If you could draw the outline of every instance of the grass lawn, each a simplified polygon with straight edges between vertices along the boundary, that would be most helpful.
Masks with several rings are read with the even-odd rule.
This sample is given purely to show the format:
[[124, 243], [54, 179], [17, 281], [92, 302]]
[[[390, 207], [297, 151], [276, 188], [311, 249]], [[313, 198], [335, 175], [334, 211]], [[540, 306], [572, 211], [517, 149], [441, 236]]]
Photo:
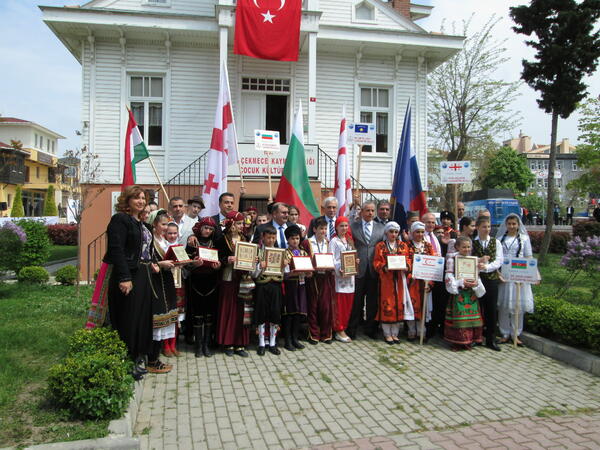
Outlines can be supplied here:
[[48, 368], [62, 359], [67, 352], [67, 341], [74, 331], [84, 325], [85, 315], [92, 290], [92, 286], [81, 286], [79, 299], [74, 286], [26, 286], [19, 284], [0, 284], [0, 315], [2, 322], [0, 329], [0, 447], [11, 446], [23, 446], [37, 443], [94, 438], [107, 436], [108, 421], [86, 422], [72, 420], [67, 413], [49, 402], [45, 393]]
[[[560, 265], [560, 261], [563, 255], [553, 254], [548, 254], [548, 265], [539, 268], [542, 276], [542, 281], [540, 285], [532, 287], [534, 295], [555, 296], [559, 288], [564, 285], [569, 276], [570, 271]], [[593, 281], [584, 273], [580, 273], [571, 287], [561, 298], [565, 301], [575, 304], [592, 306], [600, 310], [600, 298], [592, 299], [591, 286]]]
[[51, 262], [70, 258], [77, 257], [78, 246], [60, 245], [52, 245], [50, 249], [50, 256], [47, 262]]

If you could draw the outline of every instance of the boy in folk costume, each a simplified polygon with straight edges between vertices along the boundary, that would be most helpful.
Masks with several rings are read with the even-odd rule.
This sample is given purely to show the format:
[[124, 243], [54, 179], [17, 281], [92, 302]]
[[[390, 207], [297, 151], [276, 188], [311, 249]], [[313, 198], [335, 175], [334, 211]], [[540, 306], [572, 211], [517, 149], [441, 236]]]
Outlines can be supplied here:
[[[384, 241], [378, 242], [375, 248], [373, 266], [379, 277], [380, 282], [379, 297], [379, 306], [376, 320], [381, 322], [385, 343], [390, 344], [399, 344], [398, 334], [403, 320], [414, 320], [414, 313], [407, 282], [407, 274], [411, 269], [408, 245], [399, 239], [400, 225], [393, 221], [389, 221], [384, 228]], [[394, 270], [389, 270], [387, 258], [388, 255], [400, 255], [406, 258], [406, 269]]]
[[[416, 340], [417, 334], [421, 332], [420, 323], [423, 311], [423, 301], [424, 293], [427, 293], [427, 315], [424, 320], [429, 321], [431, 317], [432, 305], [431, 290], [434, 283], [430, 281], [421, 280], [412, 278], [412, 274], [408, 276], [409, 282], [409, 290], [414, 312], [414, 320], [407, 320], [408, 330], [408, 341]], [[425, 230], [425, 224], [419, 221], [415, 221], [411, 226], [410, 235], [410, 239], [408, 243], [409, 253], [409, 261], [412, 267], [415, 254], [434, 255], [434, 251], [430, 243], [424, 240]]]
[[[285, 268], [284, 283], [284, 297], [283, 320], [285, 343], [285, 349], [289, 351], [294, 351], [297, 349], [303, 349], [304, 345], [299, 342], [298, 338], [302, 316], [306, 316], [308, 311], [307, 302], [306, 277], [312, 277], [312, 273], [295, 273], [291, 271], [289, 265]], [[285, 229], [285, 237], [287, 241], [286, 258], [287, 263], [291, 263], [293, 256], [308, 256], [308, 253], [300, 247], [301, 237], [301, 229], [296, 225], [291, 225]]]
[[457, 279], [454, 274], [455, 258], [459, 256], [470, 256], [472, 244], [470, 238], [460, 235], [456, 240], [455, 247], [458, 253], [447, 258], [445, 281], [447, 291], [452, 294], [447, 305], [444, 332], [444, 339], [452, 344], [452, 351], [465, 350], [471, 350], [473, 343], [482, 343], [482, 334], [483, 322], [478, 298], [485, 294], [485, 289], [480, 279], [474, 280]]
[[[277, 240], [277, 231], [273, 226], [268, 225], [262, 230], [261, 243], [258, 254], [259, 260], [253, 276], [256, 285], [255, 290], [255, 302], [253, 320], [253, 325], [257, 327], [258, 341], [257, 355], [263, 356], [267, 347], [271, 354], [278, 355], [281, 353], [277, 346], [276, 339], [281, 323], [281, 316], [283, 297], [282, 287], [283, 279], [283, 275], [272, 275], [263, 273], [266, 267], [265, 252], [265, 247], [275, 247]], [[267, 324], [269, 324], [269, 341], [267, 345], [265, 339], [265, 335]]]
[[[309, 336], [309, 343], [315, 345], [320, 341], [324, 343], [331, 344], [333, 339], [332, 332], [332, 328], [334, 309], [334, 303], [335, 288], [333, 271], [316, 271], [308, 283], [309, 291], [309, 309], [308, 314]], [[313, 234], [309, 239], [304, 241], [307, 251], [311, 257], [319, 253], [328, 253], [328, 247], [329, 243], [327, 239], [328, 225], [327, 220], [321, 217], [315, 220], [313, 227]]]
[[[185, 319], [185, 288], [183, 284], [182, 273], [182, 266], [172, 268], [172, 272], [175, 284], [176, 300], [177, 304], [179, 325], [176, 328], [176, 336], [171, 342], [170, 349], [173, 356], [180, 356], [180, 353], [177, 349], [177, 341], [179, 334], [181, 322]], [[166, 235], [166, 239], [169, 245], [178, 245], [179, 237], [179, 226], [174, 222], [169, 222], [167, 228]], [[164, 356], [169, 356], [166, 352]]]

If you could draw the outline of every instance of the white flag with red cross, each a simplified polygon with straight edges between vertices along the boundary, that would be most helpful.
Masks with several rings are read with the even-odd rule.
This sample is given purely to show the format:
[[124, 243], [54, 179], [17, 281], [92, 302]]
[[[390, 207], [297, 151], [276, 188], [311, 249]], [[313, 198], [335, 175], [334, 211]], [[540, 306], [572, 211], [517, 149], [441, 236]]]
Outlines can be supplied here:
[[233, 116], [227, 70], [224, 62], [221, 66], [219, 92], [211, 143], [208, 155], [202, 194], [202, 198], [206, 208], [202, 211], [202, 216], [211, 216], [219, 213], [219, 197], [222, 193], [227, 192], [227, 186], [228, 166], [236, 163], [238, 159], [237, 138]]
[[338, 203], [338, 216], [348, 216], [350, 207], [352, 201], [351, 180], [350, 176], [348, 155], [347, 148], [347, 140], [346, 117], [345, 106], [344, 104], [340, 129], [338, 152], [336, 171], [334, 194]]

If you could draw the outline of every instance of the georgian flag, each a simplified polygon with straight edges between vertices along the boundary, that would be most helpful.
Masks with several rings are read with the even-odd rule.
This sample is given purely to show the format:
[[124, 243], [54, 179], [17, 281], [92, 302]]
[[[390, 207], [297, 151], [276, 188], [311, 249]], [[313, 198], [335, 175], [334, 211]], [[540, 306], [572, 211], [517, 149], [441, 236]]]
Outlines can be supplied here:
[[141, 135], [132, 111], [128, 109], [129, 116], [125, 139], [124, 154], [124, 163], [122, 185], [122, 191], [128, 186], [136, 184], [136, 165], [150, 156]]
[[340, 130], [335, 182], [334, 195], [336, 197], [338, 205], [338, 216], [348, 216], [350, 205], [352, 201], [351, 179], [350, 177], [349, 162], [347, 148], [346, 110], [344, 106], [342, 114], [342, 118], [340, 126]]

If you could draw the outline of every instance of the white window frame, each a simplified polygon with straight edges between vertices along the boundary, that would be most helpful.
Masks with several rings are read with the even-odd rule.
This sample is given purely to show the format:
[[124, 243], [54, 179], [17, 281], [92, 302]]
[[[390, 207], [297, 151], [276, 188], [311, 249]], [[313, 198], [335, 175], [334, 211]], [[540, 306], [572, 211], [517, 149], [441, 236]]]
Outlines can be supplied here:
[[572, 171], [576, 172], [577, 171], [579, 170], [577, 165], [577, 161], [572, 161]]
[[557, 160], [556, 163], [556, 167], [558, 170], [562, 170], [563, 164], [562, 160]]
[[[395, 103], [396, 95], [395, 84], [386, 83], [364, 80], [357, 80], [355, 86], [355, 122], [360, 123], [361, 112], [374, 112], [373, 118], [376, 124], [376, 112], [388, 112], [388, 152], [379, 152], [375, 151], [363, 153], [363, 158], [367, 159], [374, 158], [378, 158], [389, 159], [393, 158], [393, 143], [396, 132], [396, 112]], [[361, 88], [369, 88], [388, 89], [388, 109], [378, 107], [362, 107], [361, 102]]]
[[[139, 124], [143, 126], [144, 134], [143, 136], [144, 142], [149, 150], [164, 150], [166, 146], [165, 142], [167, 137], [166, 128], [166, 111], [167, 105], [166, 90], [167, 74], [164, 72], [128, 72], [126, 80], [126, 103], [129, 107], [133, 103], [144, 103], [144, 124]], [[134, 77], [141, 77], [162, 78], [162, 97], [131, 96], [131, 79]], [[149, 118], [150, 120], [149, 107], [149, 103], [158, 103], [162, 104], [162, 116], [161, 120], [162, 128], [162, 135], [161, 139], [162, 145], [150, 145], [148, 138], [149, 128]]]
[[[377, 8], [373, 5], [367, 0], [355, 0], [352, 4], [352, 23], [376, 24], [378, 19], [377, 12], [378, 14]], [[356, 12], [357, 8], [364, 3], [373, 10], [373, 19], [362, 19], [357, 17]]]

